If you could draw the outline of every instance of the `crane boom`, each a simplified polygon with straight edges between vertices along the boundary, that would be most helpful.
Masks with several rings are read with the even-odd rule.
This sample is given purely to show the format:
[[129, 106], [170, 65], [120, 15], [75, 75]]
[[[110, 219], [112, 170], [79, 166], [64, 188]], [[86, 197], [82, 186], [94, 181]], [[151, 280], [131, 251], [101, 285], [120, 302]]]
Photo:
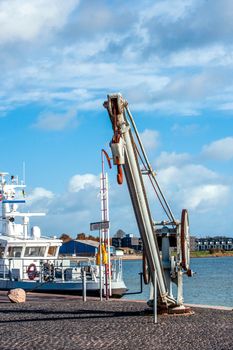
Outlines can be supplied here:
[[[110, 94], [104, 105], [107, 109], [113, 126], [114, 135], [110, 145], [112, 150], [114, 163], [118, 168], [118, 182], [121, 183], [122, 179], [121, 166], [123, 166], [124, 171], [138, 227], [143, 243], [145, 254], [147, 258], [149, 270], [151, 273], [152, 281], [154, 284], [154, 272], [156, 273], [159, 292], [162, 302], [168, 305], [176, 305], [176, 301], [170, 294], [170, 287], [167, 282], [160, 257], [160, 253], [155, 232], [154, 224], [152, 219], [142, 175], [139, 164], [136, 146], [130, 124], [125, 113], [127, 107], [128, 114], [129, 112], [127, 105], [120, 94]], [[145, 152], [143, 152], [148, 164], [148, 171], [153, 172], [145, 155]], [[169, 209], [172, 219], [175, 218]]]

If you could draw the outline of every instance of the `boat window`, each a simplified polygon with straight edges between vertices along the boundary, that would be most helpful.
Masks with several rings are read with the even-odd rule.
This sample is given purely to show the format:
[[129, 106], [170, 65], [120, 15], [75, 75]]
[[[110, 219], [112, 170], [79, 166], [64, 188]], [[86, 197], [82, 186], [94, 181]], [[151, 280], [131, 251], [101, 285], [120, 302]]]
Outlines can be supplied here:
[[45, 251], [46, 247], [26, 247], [25, 252], [25, 257], [36, 257], [43, 256], [45, 255]]
[[5, 249], [5, 247], [1, 246], [0, 247], [0, 258], [3, 258]]
[[48, 250], [48, 256], [56, 256], [57, 248], [57, 246], [50, 246]]
[[12, 246], [8, 247], [8, 254], [7, 252], [8, 257], [19, 257], [20, 259], [22, 251], [22, 247], [18, 246], [20, 247], [10, 247]]

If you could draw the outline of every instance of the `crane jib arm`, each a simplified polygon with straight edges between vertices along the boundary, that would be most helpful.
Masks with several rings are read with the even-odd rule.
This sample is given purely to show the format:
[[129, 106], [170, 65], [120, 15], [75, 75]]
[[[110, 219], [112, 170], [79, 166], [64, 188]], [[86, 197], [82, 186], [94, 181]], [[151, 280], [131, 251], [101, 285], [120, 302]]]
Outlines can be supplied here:
[[[166, 280], [161, 262], [159, 249], [154, 231], [154, 227], [152, 219], [140, 168], [134, 140], [129, 121], [127, 119], [125, 111], [126, 102], [122, 98], [121, 94], [108, 95], [108, 100], [104, 104], [108, 111], [112, 125], [114, 134], [110, 144], [113, 156], [113, 162], [118, 168], [118, 178], [121, 167], [123, 167], [125, 176], [133, 207], [137, 223], [142, 240], [148, 262], [149, 269], [151, 273], [152, 281], [154, 284], [154, 272], [156, 273], [158, 286], [161, 299], [167, 304], [175, 304], [175, 300], [169, 294], [169, 287], [166, 283]], [[123, 180], [121, 177], [121, 183]]]

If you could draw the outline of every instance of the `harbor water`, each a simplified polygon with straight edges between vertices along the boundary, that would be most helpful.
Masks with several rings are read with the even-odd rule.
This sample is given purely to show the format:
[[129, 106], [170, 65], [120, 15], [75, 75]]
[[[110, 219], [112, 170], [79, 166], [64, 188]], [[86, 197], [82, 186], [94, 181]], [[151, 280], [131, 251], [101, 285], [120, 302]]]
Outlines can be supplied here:
[[[193, 277], [184, 276], [183, 280], [184, 282], [184, 299], [185, 303], [198, 304], [233, 307], [233, 257], [220, 257], [214, 258], [197, 258], [191, 259], [191, 265], [192, 269], [195, 273]], [[142, 270], [142, 260], [123, 260], [123, 274], [125, 283], [129, 289], [128, 293], [136, 292], [140, 291], [140, 283], [139, 274]], [[149, 289], [148, 285], [143, 285], [143, 294], [133, 294], [125, 295], [123, 299], [136, 300], [148, 300], [149, 296]]]

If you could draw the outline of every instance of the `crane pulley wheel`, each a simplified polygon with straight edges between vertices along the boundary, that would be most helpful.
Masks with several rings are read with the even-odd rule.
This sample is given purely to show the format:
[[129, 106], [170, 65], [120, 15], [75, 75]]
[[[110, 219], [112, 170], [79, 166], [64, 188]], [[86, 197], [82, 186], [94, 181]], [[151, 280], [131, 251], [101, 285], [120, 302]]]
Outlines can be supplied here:
[[144, 284], [146, 284], [146, 285], [150, 283], [151, 278], [149, 269], [148, 264], [147, 258], [144, 249], [143, 251], [143, 262], [142, 260], [143, 266], [143, 276]]
[[183, 209], [181, 215], [181, 260], [182, 268], [187, 271], [189, 270], [190, 262], [190, 241], [189, 224], [188, 211], [185, 209]]

